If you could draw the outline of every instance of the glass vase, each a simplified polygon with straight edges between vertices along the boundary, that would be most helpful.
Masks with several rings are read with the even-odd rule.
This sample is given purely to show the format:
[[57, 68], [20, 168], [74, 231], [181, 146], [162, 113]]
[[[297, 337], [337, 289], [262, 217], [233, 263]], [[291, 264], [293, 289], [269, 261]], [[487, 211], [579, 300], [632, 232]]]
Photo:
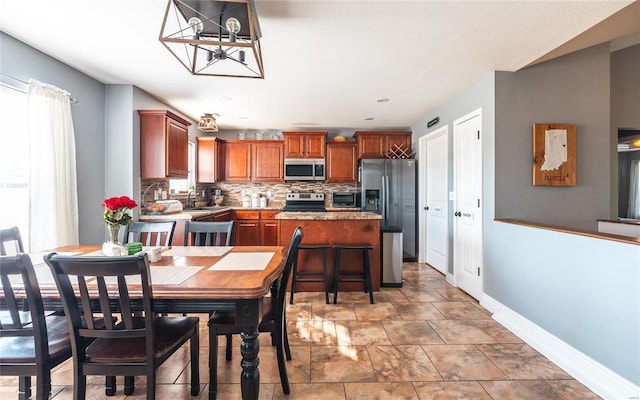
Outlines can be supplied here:
[[119, 237], [119, 233], [121, 226], [122, 225], [114, 224], [108, 224], [109, 237], [109, 241], [116, 244], [120, 244]]

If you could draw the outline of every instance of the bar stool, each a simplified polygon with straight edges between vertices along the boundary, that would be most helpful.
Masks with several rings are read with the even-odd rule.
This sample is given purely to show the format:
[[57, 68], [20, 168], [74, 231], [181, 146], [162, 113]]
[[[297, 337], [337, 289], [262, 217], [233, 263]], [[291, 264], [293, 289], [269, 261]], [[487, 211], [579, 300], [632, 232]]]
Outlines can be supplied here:
[[[336, 251], [335, 262], [334, 291], [333, 303], [337, 305], [338, 286], [339, 282], [364, 282], [365, 292], [369, 292], [370, 304], [374, 304], [369, 256], [369, 250], [373, 250], [373, 245], [367, 243], [362, 244], [334, 244], [333, 247]], [[341, 252], [351, 250], [362, 251], [363, 259], [363, 268], [362, 272], [341, 272]]]
[[[323, 282], [324, 286], [326, 304], [329, 304], [329, 279], [327, 271], [326, 256], [326, 250], [332, 247], [326, 243], [318, 243], [316, 244], [300, 244], [298, 248], [300, 250], [310, 251], [319, 250], [322, 252], [322, 272], [302, 272], [298, 271], [298, 259], [294, 261], [292, 273], [292, 282], [290, 298], [290, 304], [293, 304], [293, 300], [297, 282]], [[298, 258], [300, 257], [300, 252], [298, 252]]]

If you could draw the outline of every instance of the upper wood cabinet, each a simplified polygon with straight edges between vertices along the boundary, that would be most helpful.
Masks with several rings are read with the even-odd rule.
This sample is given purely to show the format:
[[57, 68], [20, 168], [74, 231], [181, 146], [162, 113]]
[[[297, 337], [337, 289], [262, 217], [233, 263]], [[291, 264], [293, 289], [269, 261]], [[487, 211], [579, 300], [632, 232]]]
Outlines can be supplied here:
[[212, 183], [220, 181], [222, 176], [221, 174], [225, 167], [221, 163], [221, 150], [220, 140], [215, 137], [196, 137], [197, 144], [196, 157], [196, 182], [201, 183]]
[[223, 142], [222, 147], [224, 156], [224, 181], [231, 182], [249, 182], [251, 179], [251, 143], [247, 141], [237, 140], [232, 141], [227, 141]]
[[167, 110], [138, 110], [140, 117], [140, 168], [141, 178], [177, 178], [186, 179], [188, 175], [188, 130], [189, 122]]
[[252, 144], [252, 173], [251, 180], [254, 182], [284, 182], [284, 144], [280, 141], [257, 141]]
[[230, 141], [219, 141], [220, 150], [219, 152], [224, 161], [224, 166], [220, 168], [222, 170], [219, 175], [223, 181], [232, 182], [284, 182], [284, 146], [282, 141], [260, 140], [251, 141], [245, 140], [232, 140]]
[[326, 158], [326, 183], [357, 183], [357, 142], [346, 142], [332, 141], [327, 143], [326, 148], [327, 157]]
[[411, 132], [366, 132], [361, 131], [353, 133], [358, 145], [358, 159], [387, 158], [387, 154], [391, 150], [395, 149], [396, 145], [410, 152], [411, 152]]
[[327, 132], [283, 132], [285, 143], [285, 158], [325, 158], [325, 148]]

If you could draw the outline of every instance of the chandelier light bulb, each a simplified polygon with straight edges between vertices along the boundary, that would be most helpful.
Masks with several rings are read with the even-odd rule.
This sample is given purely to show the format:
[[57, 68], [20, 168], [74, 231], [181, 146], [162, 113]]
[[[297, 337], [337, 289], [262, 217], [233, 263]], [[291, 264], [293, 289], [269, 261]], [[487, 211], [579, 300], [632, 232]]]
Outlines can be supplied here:
[[229, 34], [229, 39], [231, 42], [235, 42], [236, 40], [237, 33], [240, 31], [241, 27], [239, 20], [233, 17], [231, 17], [226, 20], [226, 24], [225, 25], [230, 35]]
[[189, 26], [192, 30], [194, 35], [194, 39], [199, 39], [200, 35], [204, 28], [203, 23], [200, 19], [196, 17], [193, 17], [188, 20], [188, 24]]

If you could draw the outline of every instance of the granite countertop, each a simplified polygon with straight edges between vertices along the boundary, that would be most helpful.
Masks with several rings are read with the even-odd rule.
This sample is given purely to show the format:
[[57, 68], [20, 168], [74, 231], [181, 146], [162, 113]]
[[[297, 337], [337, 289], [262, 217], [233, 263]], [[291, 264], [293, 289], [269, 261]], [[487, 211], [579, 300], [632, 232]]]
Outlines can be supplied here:
[[185, 209], [178, 213], [158, 214], [141, 214], [139, 219], [142, 221], [149, 220], [189, 220], [218, 214], [225, 211], [234, 210], [261, 211], [260, 210], [268, 211], [266, 210], [279, 210], [282, 208], [277, 206], [260, 208], [247, 208], [239, 206], [213, 206], [200, 209]]
[[335, 212], [327, 211], [329, 212], [282, 212], [276, 215], [274, 219], [285, 220], [316, 220], [320, 221], [337, 220], [378, 220], [382, 219], [381, 215], [370, 212], [352, 211], [354, 212], [345, 211]]

